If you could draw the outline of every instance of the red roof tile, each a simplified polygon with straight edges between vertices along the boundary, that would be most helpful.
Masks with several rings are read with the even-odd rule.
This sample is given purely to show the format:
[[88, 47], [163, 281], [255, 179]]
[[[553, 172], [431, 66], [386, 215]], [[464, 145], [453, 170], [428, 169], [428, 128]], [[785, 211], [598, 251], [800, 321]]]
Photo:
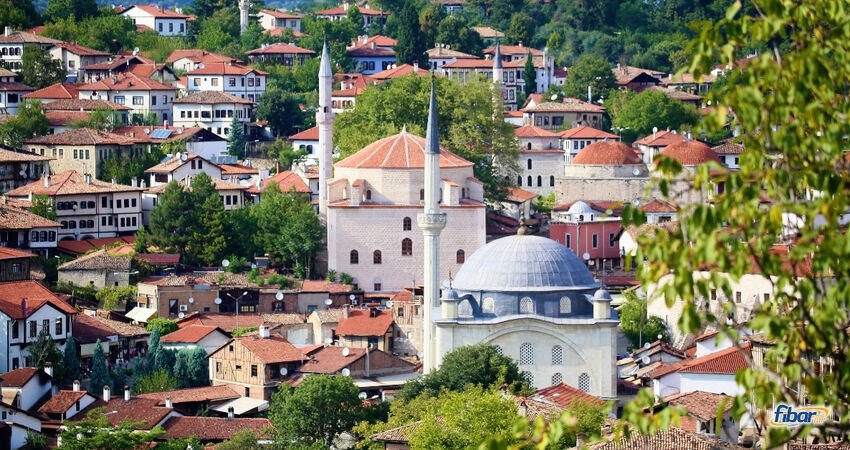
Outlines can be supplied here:
[[526, 125], [515, 129], [515, 136], [519, 138], [555, 138], [559, 137], [559, 135], [544, 129], [531, 125]]
[[739, 370], [750, 366], [742, 352], [751, 355], [751, 342], [746, 343], [708, 354], [695, 359], [683, 360], [676, 363], [665, 365], [657, 369], [649, 375], [653, 378], [659, 378], [674, 372], [693, 373], [730, 374], [734, 374]]
[[216, 386], [208, 386], [159, 392], [154, 392], [137, 395], [138, 398], [149, 399], [153, 399], [158, 401], [157, 406], [165, 406], [166, 399], [171, 398], [173, 404], [218, 401], [238, 398], [241, 396], [230, 387], [226, 385], [220, 385]]
[[519, 202], [523, 202], [535, 199], [538, 196], [535, 193], [528, 191], [515, 187], [510, 187], [508, 194], [508, 200]]
[[303, 181], [299, 175], [291, 171], [282, 171], [262, 182], [264, 191], [269, 183], [276, 183], [282, 192], [288, 192], [294, 189], [295, 192], [306, 193], [310, 193], [311, 191], [307, 184]]
[[141, 10], [155, 17], [160, 18], [179, 19], [181, 18], [186, 19], [190, 18], [190, 16], [166, 9], [161, 7], [157, 7], [152, 5], [145, 5], [137, 4], [129, 7], [121, 12], [120, 14], [123, 14], [130, 10], [134, 8]]
[[60, 241], [57, 245], [58, 249], [64, 253], [75, 255], [80, 255], [88, 252], [94, 249], [110, 245], [116, 242], [135, 243], [135, 236], [125, 236], [123, 237], [105, 238], [93, 239]]
[[248, 175], [259, 174], [259, 170], [257, 168], [249, 167], [239, 163], [235, 164], [221, 164], [221, 163], [217, 165], [222, 169], [222, 175], [239, 175], [246, 174]]
[[659, 154], [676, 160], [681, 164], [687, 166], [699, 165], [713, 161], [719, 164], [722, 163], [716, 153], [707, 145], [701, 142], [694, 140], [688, 140], [681, 142], [672, 144], [664, 148]]
[[695, 450], [714, 450], [733, 449], [738, 447], [720, 440], [701, 433], [688, 431], [673, 427], [666, 431], [661, 431], [652, 435], [641, 435], [633, 432], [629, 439], [624, 437], [618, 442], [613, 441], [589, 444], [589, 449], [594, 450], [676, 450], [680, 449]]
[[13, 387], [18, 388], [22, 387], [32, 379], [32, 377], [42, 371], [38, 368], [32, 367], [22, 367], [0, 375], [0, 379], [2, 379], [2, 385], [5, 387]]
[[[25, 280], [0, 283], [0, 310], [13, 319], [24, 319], [37, 310], [46, 304], [48, 304], [61, 311], [70, 314], [76, 314], [77, 312], [74, 308], [64, 301], [60, 299], [52, 292], [34, 280]], [[24, 300], [26, 300], [26, 308], [24, 308]]]
[[124, 136], [104, 131], [87, 128], [78, 128], [69, 130], [55, 134], [50, 134], [25, 140], [25, 144], [58, 145], [133, 145], [133, 141]]
[[341, 320], [336, 330], [336, 334], [343, 336], [384, 336], [393, 324], [392, 312], [389, 310], [384, 310], [370, 309], [366, 310], [358, 309], [352, 309], [349, 313], [349, 317]]
[[657, 200], [653, 200], [645, 204], [640, 207], [641, 210], [648, 213], [668, 213], [677, 212], [678, 208], [674, 205], [668, 202], [664, 201]]
[[285, 12], [274, 10], [263, 9], [259, 12], [270, 15], [276, 18], [283, 19], [299, 19], [303, 16], [297, 14], [293, 14]]
[[725, 403], [723, 412], [729, 411], [733, 405], [732, 398], [726, 395], [706, 392], [702, 391], [692, 391], [694, 392], [674, 394], [663, 399], [670, 405], [684, 407], [688, 413], [702, 421], [708, 421], [717, 417], [717, 410], [724, 401]]
[[154, 265], [171, 265], [178, 264], [180, 260], [181, 256], [180, 254], [144, 254], [140, 253], [135, 255], [140, 259], [145, 261], [149, 264]]
[[[7, 205], [0, 204], [0, 229], [13, 230], [27, 230], [33, 228], [54, 228], [62, 226], [59, 223], [34, 214], [27, 210]], [[13, 256], [17, 254], [33, 256], [27, 252], [24, 252], [6, 247], [0, 247], [0, 255], [4, 254], [8, 257], [22, 257], [20, 256]]]
[[267, 46], [255, 49], [245, 52], [247, 55], [266, 54], [293, 54], [316, 55], [314, 51], [285, 43], [275, 43]]
[[270, 436], [264, 430], [272, 426], [271, 420], [264, 418], [235, 418], [205, 417], [188, 416], [184, 417], [173, 417], [167, 420], [163, 426], [166, 432], [160, 439], [186, 439], [194, 436], [204, 442], [213, 441], [222, 441], [230, 439], [237, 432], [243, 430], [250, 430], [259, 437], [266, 437]]
[[[344, 3], [344, 4], [334, 8], [318, 11], [315, 13], [317, 16], [346, 15], [347, 13], [348, 3]], [[363, 15], [377, 16], [382, 15], [388, 16], [390, 13], [386, 11], [373, 9], [357, 6], [356, 6], [360, 13]]]
[[670, 131], [658, 131], [658, 132], [640, 139], [634, 142], [634, 146], [643, 145], [650, 147], [665, 147], [674, 143], [686, 141], [687, 137]]
[[179, 329], [162, 337], [160, 342], [167, 343], [197, 343], [204, 338], [217, 330], [222, 333], [224, 332], [215, 326], [191, 325]]
[[302, 131], [293, 135], [289, 136], [289, 140], [308, 140], [319, 141], [319, 135], [318, 126], [315, 126], [308, 129]]
[[85, 56], [111, 56], [109, 53], [85, 47], [75, 43], [67, 42], [62, 42], [54, 46], [62, 48], [76, 55]]
[[320, 293], [324, 292], [333, 293], [346, 293], [354, 290], [351, 285], [335, 282], [330, 282], [322, 280], [306, 280], [301, 283], [300, 292], [309, 293]]
[[147, 399], [136, 397], [132, 397], [130, 401], [125, 401], [123, 396], [113, 396], [108, 402], [104, 402], [100, 395], [95, 402], [69, 420], [76, 422], [85, 419], [88, 412], [96, 408], [103, 407], [108, 414], [104, 414], [113, 426], [119, 425], [126, 420], [134, 422], [144, 422], [135, 429], [149, 430], [161, 422], [166, 417], [173, 412], [173, 408], [162, 407], [157, 406], [158, 401], [154, 399]]
[[[265, 364], [299, 362], [307, 358], [311, 350], [310, 348], [297, 348], [285, 339], [277, 335], [273, 335], [268, 338], [261, 338], [255, 335], [253, 336], [241, 337], [233, 339], [244, 345], [246, 349], [252, 353]], [[211, 356], [221, 350], [218, 350], [210, 355]]]
[[76, 84], [70, 83], [57, 83], [24, 95], [24, 98], [67, 99], [78, 99], [79, 95], [79, 91]]
[[588, 126], [578, 126], [564, 131], [559, 134], [560, 137], [564, 139], [604, 139], [619, 140], [619, 136]]
[[[408, 169], [413, 168], [424, 168], [425, 160], [425, 138], [408, 133], [404, 129], [401, 133], [375, 141], [356, 153], [336, 163], [335, 167]], [[440, 152], [440, 168], [471, 167], [472, 163], [453, 153], [441, 147]]]
[[643, 164], [643, 162], [638, 156], [633, 148], [627, 145], [617, 141], [600, 141], [584, 147], [573, 159], [571, 164], [582, 165], [632, 165]]
[[201, 49], [177, 49], [172, 52], [165, 61], [167, 63], [172, 63], [183, 58], [189, 59], [195, 62], [205, 63], [210, 62], [226, 62], [230, 61], [234, 62], [237, 60], [228, 56], [218, 54]]
[[78, 401], [88, 394], [86, 391], [61, 390], [52, 397], [43, 405], [38, 410], [39, 413], [65, 413]]
[[91, 183], [87, 183], [79, 173], [73, 170], [68, 170], [64, 172], [50, 176], [49, 181], [49, 186], [45, 187], [44, 180], [39, 180], [8, 192], [7, 196], [29, 196], [29, 194], [38, 195], [43, 194], [51, 196], [58, 195], [87, 194], [96, 193], [121, 192], [141, 191], [141, 188], [109, 183], [96, 179], [92, 179]]
[[564, 383], [560, 383], [536, 391], [533, 398], [541, 398], [565, 408], [569, 408], [574, 402], [583, 402], [598, 406], [602, 406], [605, 402], [601, 399]]
[[297, 369], [299, 372], [310, 373], [321, 373], [334, 374], [349, 366], [366, 355], [366, 348], [349, 348], [349, 352], [348, 356], [343, 356], [344, 347], [332, 346], [322, 348], [313, 354], [310, 359]]
[[[527, 55], [530, 51], [533, 56], [543, 56], [543, 51], [534, 48], [528, 47], [521, 45], [501, 45], [499, 47], [501, 55], [505, 56], [508, 55]], [[482, 52], [485, 54], [495, 54], [496, 46], [487, 48]]]
[[[27, 258], [35, 257], [35, 255], [29, 252], [7, 247], [0, 247], [0, 260], [10, 259]], [[0, 218], [0, 228], [6, 228], [2, 226], [2, 218]], [[49, 225], [53, 227], [53, 224]]]
[[[369, 77], [377, 82], [393, 79], [413, 74], [414, 72], [414, 66], [409, 64], [402, 64], [395, 67], [389, 68], [383, 71], [370, 75]], [[419, 67], [415, 74], [423, 77], [429, 75], [430, 71], [420, 68]]]
[[164, 84], [159, 81], [137, 75], [131, 72], [125, 72], [113, 77], [107, 77], [97, 81], [79, 86], [77, 87], [81, 91], [108, 91], [112, 90], [147, 91], [153, 90], [164, 91], [176, 91], [175, 87]]
[[201, 75], [246, 75], [252, 72], [258, 75], [268, 75], [268, 73], [254, 68], [237, 64], [233, 64], [214, 62], [204, 63], [203, 67], [184, 73], [188, 76]]

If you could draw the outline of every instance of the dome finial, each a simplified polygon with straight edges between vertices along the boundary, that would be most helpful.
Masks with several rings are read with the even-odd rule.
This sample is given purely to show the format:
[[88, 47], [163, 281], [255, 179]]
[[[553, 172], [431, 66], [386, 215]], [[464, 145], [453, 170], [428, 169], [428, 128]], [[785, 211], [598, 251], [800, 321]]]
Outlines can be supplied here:
[[517, 231], [517, 235], [530, 235], [530, 231], [529, 229], [526, 225], [525, 217], [523, 216], [520, 220], [520, 225]]
[[403, 124], [403, 129], [402, 127], [401, 133], [407, 133], [406, 126], [406, 124]]

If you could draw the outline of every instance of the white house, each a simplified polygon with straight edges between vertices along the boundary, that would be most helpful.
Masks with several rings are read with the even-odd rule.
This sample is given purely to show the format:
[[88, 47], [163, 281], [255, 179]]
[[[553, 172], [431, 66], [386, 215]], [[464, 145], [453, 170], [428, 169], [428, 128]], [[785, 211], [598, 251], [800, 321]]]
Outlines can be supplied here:
[[565, 130], [558, 134], [561, 140], [562, 146], [565, 152], [565, 163], [569, 164], [578, 153], [587, 146], [600, 141], [619, 141], [619, 136], [588, 126], [582, 125]]
[[270, 30], [277, 28], [285, 28], [297, 32], [301, 32], [301, 23], [302, 15], [274, 10], [269, 10], [265, 9], [260, 11], [258, 14], [258, 21], [263, 29]]
[[526, 125], [516, 129], [515, 134], [520, 147], [518, 166], [519, 170], [517, 177], [517, 186], [538, 195], [547, 195], [555, 190], [556, 177], [560, 176], [564, 170], [564, 151], [560, 146], [559, 136], [553, 132], [531, 125]]
[[63, 42], [58, 40], [31, 33], [20, 31], [15, 31], [9, 26], [5, 26], [3, 35], [0, 38], [0, 63], [14, 71], [19, 72], [22, 68], [22, 57], [24, 48], [29, 46], [38, 47], [46, 50], [55, 45]]
[[203, 91], [218, 91], [251, 101], [258, 101], [261, 95], [265, 92], [267, 72], [238, 64], [226, 63], [208, 63], [185, 74], [188, 79], [188, 91], [192, 92]]
[[171, 103], [174, 99], [177, 88], [167, 85], [155, 80], [138, 76], [132, 73], [124, 73], [79, 86], [79, 99], [95, 99], [108, 100], [119, 105], [125, 105], [131, 108], [130, 112], [131, 116], [143, 116], [149, 113], [156, 113], [158, 125], [170, 120], [172, 109]]
[[202, 348], [209, 354], [221, 347], [231, 338], [222, 330], [216, 326], [194, 325], [190, 325], [179, 329], [162, 337], [161, 341], [164, 349], [175, 350]]
[[140, 25], [146, 26], [163, 36], [184, 36], [188, 35], [188, 26], [187, 22], [190, 17], [179, 12], [171, 11], [164, 8], [151, 5], [145, 5], [137, 4], [129, 7], [120, 13], [120, 15], [131, 18], [137, 26]]
[[47, 396], [52, 395], [55, 382], [52, 375], [53, 371], [53, 365], [47, 365], [43, 370], [36, 367], [23, 367], [12, 370], [2, 375], [2, 397], [6, 403], [26, 411], [30, 411]]
[[68, 76], [76, 76], [81, 67], [108, 62], [112, 58], [109, 53], [85, 47], [75, 43], [63, 43], [55, 44], [49, 51], [52, 58], [61, 62], [63, 68], [65, 68]]
[[735, 380], [735, 375], [738, 370], [749, 367], [746, 356], [751, 357], [751, 343], [747, 342], [740, 345], [730, 347], [692, 359], [686, 359], [676, 363], [663, 365], [651, 372], [650, 376], [653, 380], [653, 390], [656, 397], [666, 397], [674, 394], [701, 391], [734, 396], [744, 392]]
[[74, 308], [36, 281], [30, 280], [23, 280], [0, 283], [0, 348], [4, 349], [5, 356], [0, 359], [0, 373], [27, 366], [31, 363], [27, 349], [37, 338], [40, 331], [47, 331], [59, 347], [64, 344], [64, 340], [72, 335], [71, 326], [71, 315], [78, 313]]
[[174, 126], [180, 126], [191, 127], [195, 126], [202, 127], [225, 139], [230, 135], [232, 122], [234, 118], [241, 124], [244, 133], [253, 115], [254, 102], [249, 100], [219, 91], [200, 91], [175, 99], [173, 103]]
[[60, 390], [37, 410], [38, 412], [46, 416], [50, 421], [61, 422], [71, 418], [75, 416], [96, 401], [97, 397], [81, 389], [80, 382], [75, 380], [73, 384], [72, 390]]
[[[9, 427], [11, 432], [7, 437], [0, 434], [0, 448], [20, 448], [24, 447], [27, 441], [27, 435], [28, 431], [41, 432], [41, 420], [36, 414], [28, 412], [19, 408], [0, 402], [0, 422]], [[0, 376], [1, 381], [3, 376]]]
[[312, 160], [314, 164], [318, 164], [318, 153], [313, 150], [318, 150], [319, 138], [319, 134], [318, 125], [310, 128], [290, 136], [289, 139], [293, 149], [306, 151], [305, 159]]
[[711, 148], [718, 156], [726, 167], [730, 169], [739, 169], [740, 165], [739, 164], [740, 155], [744, 152], [744, 147], [742, 144], [733, 142], [726, 142], [722, 144]]
[[363, 17], [364, 21], [364, 29], [368, 28], [373, 23], [384, 25], [389, 14], [387, 11], [373, 9], [367, 4], [362, 7], [354, 5], [346, 1], [341, 5], [337, 7], [316, 12], [316, 17], [332, 20], [341, 20], [347, 18], [348, 9], [353, 6], [357, 8]]
[[26, 95], [32, 93], [35, 89], [22, 83], [15, 81], [16, 74], [15, 73], [0, 67], [0, 114], [16, 115], [20, 106], [23, 102]]
[[432, 70], [442, 73], [442, 66], [460, 59], [479, 59], [476, 56], [454, 50], [444, 44], [438, 44], [434, 47], [426, 50], [431, 67]]

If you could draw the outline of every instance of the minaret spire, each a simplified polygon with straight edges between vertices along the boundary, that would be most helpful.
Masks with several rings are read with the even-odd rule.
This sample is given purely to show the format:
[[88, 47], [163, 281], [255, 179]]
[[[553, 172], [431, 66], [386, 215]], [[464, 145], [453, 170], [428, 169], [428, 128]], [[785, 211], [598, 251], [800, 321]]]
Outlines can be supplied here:
[[500, 43], [497, 43], [494, 56], [493, 69], [493, 79], [494, 83], [501, 83], [503, 80], [503, 67], [501, 58]]
[[327, 220], [327, 206], [328, 200], [327, 183], [332, 177], [333, 131], [333, 126], [335, 119], [335, 115], [332, 110], [332, 98], [333, 74], [326, 42], [323, 46], [320, 67], [318, 75], [319, 83], [319, 102], [316, 114], [316, 121], [319, 131], [318, 157], [319, 163], [319, 216], [321, 221], [324, 225]]
[[425, 167], [424, 182], [425, 199], [424, 212], [417, 215], [417, 222], [423, 232], [424, 242], [424, 291], [423, 295], [424, 317], [424, 331], [423, 335], [424, 357], [423, 369], [425, 373], [437, 368], [438, 361], [433, 320], [434, 313], [439, 304], [439, 271], [440, 233], [446, 225], [446, 213], [440, 213], [439, 202], [440, 179], [439, 164], [440, 153], [434, 82], [433, 72], [431, 78], [431, 86], [425, 149]]
[[249, 20], [249, 9], [250, 5], [249, 0], [239, 0], [238, 4], [240, 12], [240, 35], [245, 33], [247, 29]]

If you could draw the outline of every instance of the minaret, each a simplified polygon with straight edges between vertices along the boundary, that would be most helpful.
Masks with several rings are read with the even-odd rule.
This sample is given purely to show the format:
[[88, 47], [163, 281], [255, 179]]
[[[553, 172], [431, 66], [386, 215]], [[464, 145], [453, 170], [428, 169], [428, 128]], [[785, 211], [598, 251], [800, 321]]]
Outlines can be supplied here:
[[247, 30], [249, 19], [249, 7], [250, 5], [248, 0], [239, 0], [240, 20], [240, 34], [244, 34]]
[[493, 69], [493, 82], [497, 84], [501, 84], [504, 78], [503, 69], [501, 58], [500, 45], [501, 44], [497, 43], [494, 56]]
[[446, 225], [446, 213], [440, 213], [439, 202], [440, 177], [439, 168], [440, 153], [433, 72], [432, 74], [430, 100], [426, 135], [425, 152], [424, 184], [425, 198], [424, 212], [417, 215], [417, 222], [423, 232], [424, 242], [424, 332], [423, 336], [424, 356], [424, 374], [436, 368], [437, 362], [433, 317], [435, 309], [439, 304], [439, 271], [440, 233]]
[[332, 96], [333, 76], [326, 42], [323, 46], [322, 54], [318, 76], [319, 80], [319, 102], [316, 114], [316, 121], [319, 132], [318, 156], [319, 162], [319, 214], [322, 224], [326, 223], [328, 198], [327, 189], [327, 183], [332, 177], [333, 131], [333, 124], [335, 120], [335, 115], [332, 111]]

